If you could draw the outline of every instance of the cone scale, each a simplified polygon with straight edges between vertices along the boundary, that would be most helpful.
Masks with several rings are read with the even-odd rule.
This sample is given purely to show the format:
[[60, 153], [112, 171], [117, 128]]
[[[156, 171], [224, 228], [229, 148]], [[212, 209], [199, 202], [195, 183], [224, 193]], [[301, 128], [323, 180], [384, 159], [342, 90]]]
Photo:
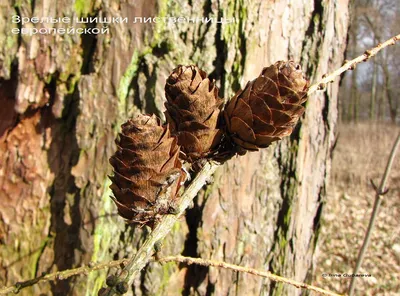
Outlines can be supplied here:
[[181, 184], [185, 176], [179, 158], [180, 148], [177, 143], [176, 137], [171, 136], [167, 126], [163, 126], [158, 118], [154, 116], [141, 115], [134, 120], [129, 120], [121, 126], [121, 133], [116, 141], [117, 151], [109, 160], [114, 169], [114, 176], [110, 177], [112, 181], [111, 189], [114, 195], [112, 198], [117, 206], [119, 214], [129, 223], [153, 226], [160, 216], [169, 212], [173, 206]]
[[165, 113], [167, 120], [170, 124], [172, 133], [177, 135], [179, 144], [185, 156], [186, 161], [193, 162], [202, 158], [206, 158], [216, 150], [221, 140], [222, 135], [222, 131], [217, 127], [223, 103], [222, 99], [218, 97], [218, 89], [213, 81], [208, 78], [206, 73], [197, 67], [198, 66], [178, 66], [170, 75], [167, 80], [165, 87], [165, 92], [167, 100], [165, 104], [167, 110]]
[[234, 97], [228, 102], [223, 113], [226, 125], [226, 132], [236, 146], [236, 152], [242, 155], [249, 151], [256, 151], [262, 148], [266, 148], [272, 143], [281, 139], [286, 136], [290, 135], [299, 119], [304, 112], [304, 107], [301, 105], [306, 101], [309, 82], [304, 76], [300, 66], [291, 61], [280, 61], [272, 65], [263, 69], [259, 77], [247, 83], [246, 87], [242, 90], [238, 91]]

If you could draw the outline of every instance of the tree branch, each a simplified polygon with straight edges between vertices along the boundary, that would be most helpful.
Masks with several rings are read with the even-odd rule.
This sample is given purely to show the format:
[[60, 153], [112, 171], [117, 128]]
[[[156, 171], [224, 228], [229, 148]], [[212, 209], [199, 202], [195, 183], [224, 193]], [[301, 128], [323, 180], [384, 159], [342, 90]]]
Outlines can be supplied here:
[[[195, 264], [206, 266], [218, 267], [228, 269], [239, 272], [243, 272], [267, 278], [273, 281], [288, 284], [300, 289], [304, 289], [316, 292], [322, 295], [335, 296], [339, 296], [341, 295], [320, 288], [273, 274], [267, 271], [260, 270], [231, 264], [221, 261], [209, 260], [198, 258], [179, 256], [168, 256], [156, 260], [160, 263], [173, 262], [187, 263], [188, 265]], [[90, 272], [107, 268], [117, 267], [128, 263], [130, 259], [119, 259], [121, 260], [112, 261], [91, 266], [84, 266], [77, 268], [54, 273], [46, 275], [24, 282], [17, 283], [12, 286], [0, 289], [0, 294], [17, 293], [22, 289], [33, 285], [40, 282], [46, 282], [56, 280], [64, 280], [70, 277], [83, 274], [87, 274]], [[152, 257], [151, 261], [156, 261]]]
[[11, 293], [17, 294], [21, 289], [31, 286], [40, 282], [47, 282], [57, 280], [64, 280], [70, 277], [83, 274], [87, 274], [91, 272], [107, 268], [116, 267], [126, 263], [129, 260], [127, 259], [118, 260], [94, 265], [90, 264], [89, 266], [82, 266], [78, 268], [61, 271], [56, 272], [38, 277], [34, 279], [22, 282], [18, 282], [12, 286], [0, 288], [0, 295]]
[[304, 289], [316, 292], [322, 295], [337, 296], [341, 295], [317, 287], [283, 277], [273, 274], [268, 271], [264, 271], [252, 268], [245, 267], [228, 263], [221, 261], [209, 260], [198, 258], [187, 257], [181, 256], [169, 256], [158, 259], [159, 262], [176, 262], [185, 263], [189, 265], [194, 264], [205, 266], [210, 266], [223, 268], [228, 269], [239, 272], [243, 272], [251, 274], [258, 276], [267, 278], [273, 281], [288, 284], [300, 289]]
[[[391, 169], [397, 150], [400, 145], [400, 132], [393, 146], [391, 152], [389, 156], [384, 174], [383, 174], [379, 188], [376, 188], [375, 200], [369, 223], [362, 246], [359, 252], [355, 268], [354, 269], [353, 274], [357, 274], [360, 268], [363, 261], [366, 250], [367, 250], [372, 232], [382, 199], [382, 196], [387, 192], [386, 185]], [[356, 277], [352, 277], [351, 282], [349, 288], [349, 296], [352, 296], [354, 293]]]
[[348, 70], [354, 69], [355, 66], [359, 63], [366, 61], [377, 54], [380, 51], [390, 45], [394, 45], [400, 38], [400, 34], [395, 36], [382, 43], [380, 43], [375, 47], [369, 50], [367, 50], [361, 55], [350, 61], [348, 61], [341, 67], [330, 74], [324, 77], [318, 82], [309, 88], [308, 95], [312, 94], [314, 92], [319, 89], [323, 89], [326, 84], [334, 81], [335, 78], [343, 73]]

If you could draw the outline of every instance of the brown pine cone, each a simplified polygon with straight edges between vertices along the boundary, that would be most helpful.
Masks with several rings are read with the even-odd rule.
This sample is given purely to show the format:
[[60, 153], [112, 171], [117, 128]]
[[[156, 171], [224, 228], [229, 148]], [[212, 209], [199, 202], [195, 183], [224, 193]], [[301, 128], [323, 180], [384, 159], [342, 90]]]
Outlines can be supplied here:
[[222, 108], [223, 100], [218, 97], [218, 90], [213, 81], [207, 78], [207, 74], [196, 66], [178, 66], [170, 75], [167, 80], [165, 87], [165, 92], [167, 100], [165, 104], [167, 111], [165, 112], [167, 120], [170, 124], [172, 132], [178, 136], [178, 143], [185, 154], [188, 161], [193, 162], [201, 158], [207, 157], [216, 150], [221, 140], [222, 131], [217, 128], [218, 119]]
[[290, 135], [299, 118], [304, 112], [304, 107], [301, 105], [306, 101], [309, 84], [308, 80], [303, 76], [300, 66], [291, 61], [280, 61], [272, 65], [263, 69], [259, 77], [252, 81], [248, 82], [244, 90], [240, 90], [228, 103], [224, 111], [224, 116], [227, 128], [227, 132], [236, 145], [238, 154], [245, 154], [247, 150], [252, 151], [256, 151], [260, 148], [268, 147], [273, 142], [279, 140], [286, 136]]
[[175, 200], [181, 184], [185, 176], [179, 158], [180, 148], [177, 144], [177, 138], [171, 136], [167, 126], [162, 126], [160, 120], [154, 116], [140, 115], [137, 119], [128, 121], [121, 126], [122, 131], [116, 141], [117, 147], [116, 153], [110, 158], [110, 162], [114, 169], [114, 176], [109, 178], [113, 181], [111, 187], [114, 194], [113, 199], [117, 206], [119, 214], [130, 223], [153, 226], [160, 215], [168, 213]]

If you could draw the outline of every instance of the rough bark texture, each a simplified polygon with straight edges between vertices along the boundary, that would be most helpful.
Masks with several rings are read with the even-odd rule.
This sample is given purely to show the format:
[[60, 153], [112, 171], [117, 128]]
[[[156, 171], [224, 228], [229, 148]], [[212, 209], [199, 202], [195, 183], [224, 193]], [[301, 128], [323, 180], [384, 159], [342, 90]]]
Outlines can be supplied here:
[[[122, 122], [137, 112], [162, 114], [165, 78], [177, 64], [196, 64], [216, 79], [221, 89], [221, 96], [229, 97], [248, 80], [255, 78], [263, 67], [281, 59], [293, 59], [301, 64], [313, 81], [342, 64], [348, 20], [348, 1], [264, 1], [260, 0], [178, 1], [157, 0], [123, 1], [81, 1], [20, 0], [1, 4], [0, 55], [0, 284], [7, 285], [48, 272], [131, 255], [143, 239], [143, 232], [125, 226], [110, 198], [108, 159], [115, 150], [114, 139]], [[162, 253], [166, 255], [180, 254], [225, 260], [229, 262], [264, 269], [301, 281], [310, 280], [322, 206], [337, 113], [337, 97], [338, 83], [333, 83], [324, 92], [310, 97], [304, 118], [291, 137], [265, 150], [232, 160], [219, 170], [212, 185], [196, 198], [195, 205], [165, 241]], [[150, 264], [136, 280], [133, 289], [135, 295], [297, 295], [300, 291], [249, 275], [239, 274], [224, 270], [182, 266], [170, 263], [164, 265]], [[103, 24], [79, 24], [74, 18], [87, 16], [129, 17], [129, 24], [110, 24], [110, 34], [88, 35], [26, 35], [10, 34], [13, 28], [38, 27], [101, 27]], [[20, 295], [95, 295], [103, 283], [107, 272], [97, 272], [89, 275], [49, 284], [41, 284], [22, 291]], [[135, 16], [236, 18], [234, 23], [132, 23]], [[73, 24], [14, 24], [10, 18], [14, 15], [33, 17], [72, 17]]]

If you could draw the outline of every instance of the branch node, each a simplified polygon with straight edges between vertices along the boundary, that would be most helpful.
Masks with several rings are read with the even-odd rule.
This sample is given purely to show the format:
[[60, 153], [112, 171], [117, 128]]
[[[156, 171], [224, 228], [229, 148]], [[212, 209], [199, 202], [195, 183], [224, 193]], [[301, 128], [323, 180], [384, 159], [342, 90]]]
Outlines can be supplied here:
[[117, 282], [117, 277], [115, 275], [112, 275], [108, 276], [106, 280], [106, 284], [107, 286], [112, 287], [116, 286]]
[[378, 192], [378, 189], [376, 185], [372, 179], [370, 179], [370, 182], [375, 192]]
[[162, 248], [163, 245], [162, 240], [157, 241], [154, 245], [154, 248], [156, 252], [160, 252]]
[[390, 190], [391, 189], [387, 188], [383, 190], [378, 194], [381, 196], [383, 196], [387, 194]]
[[105, 289], [107, 288], [101, 287], [103, 288], [99, 288], [101, 289], [99, 290], [97, 295], [99, 296], [106, 295], [106, 292], [107, 294], [109, 290], [108, 289], [110, 288]]
[[18, 294], [20, 291], [22, 287], [22, 283], [21, 282], [17, 282], [15, 285], [15, 289], [13, 291], [14, 294]]
[[56, 276], [56, 279], [59, 280], [64, 280], [64, 276], [60, 273], [59, 272]]
[[118, 291], [120, 294], [124, 294], [127, 293], [128, 289], [128, 284], [125, 282], [119, 282], [116, 286], [117, 293]]
[[367, 60], [372, 54], [372, 51], [371, 50], [367, 50], [363, 53], [367, 56]]
[[179, 210], [179, 206], [174, 204], [171, 204], [168, 209], [168, 214], [178, 215], [180, 211]]

